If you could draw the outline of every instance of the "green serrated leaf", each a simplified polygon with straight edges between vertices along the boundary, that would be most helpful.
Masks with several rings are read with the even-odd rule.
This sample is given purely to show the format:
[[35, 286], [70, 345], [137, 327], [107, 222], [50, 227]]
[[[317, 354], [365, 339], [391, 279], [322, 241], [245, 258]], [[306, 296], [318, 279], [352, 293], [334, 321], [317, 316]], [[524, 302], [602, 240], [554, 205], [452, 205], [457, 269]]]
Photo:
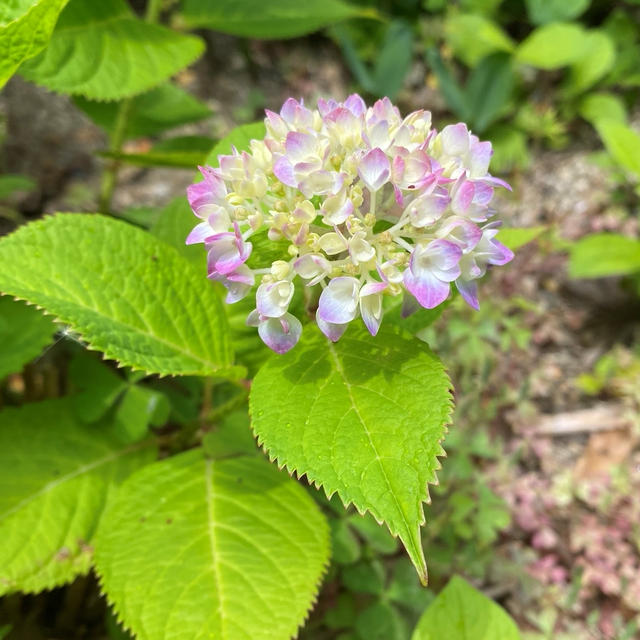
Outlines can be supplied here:
[[7, 297], [0, 297], [0, 381], [9, 374], [21, 371], [24, 365], [39, 355], [42, 351], [51, 341], [56, 328], [49, 318], [45, 317], [40, 311], [25, 304]]
[[80, 95], [92, 100], [117, 100], [136, 95], [155, 87], [196, 60], [204, 52], [204, 42], [198, 37], [175, 32], [170, 29], [143, 21], [135, 16], [124, 0], [102, 0], [96, 3], [83, 0], [71, 0], [60, 16], [48, 48], [37, 57], [22, 65], [20, 72], [25, 78], [56, 92]]
[[15, 591], [36, 592], [68, 582], [76, 576], [87, 572], [91, 564], [94, 533], [105, 505], [117, 485], [135, 469], [151, 461], [155, 456], [155, 448], [148, 442], [125, 446], [120, 443], [105, 429], [80, 424], [74, 416], [69, 398], [30, 404], [23, 407], [6, 409], [0, 412], [0, 572], [0, 595]]
[[[211, 116], [211, 110], [202, 102], [170, 82], [167, 82], [134, 98], [124, 135], [125, 139], [154, 135], [171, 128], [193, 122], [199, 121]], [[77, 95], [74, 99], [74, 103], [91, 118], [94, 122], [111, 134], [114, 130], [118, 111], [118, 104], [92, 101]]]
[[328, 530], [326, 521], [312, 499], [296, 483], [259, 457], [239, 457], [215, 460], [205, 459], [198, 449], [155, 463], [132, 476], [123, 486], [101, 522], [96, 543], [96, 565], [102, 586], [121, 621], [141, 640], [193, 640], [197, 638], [216, 638], [222, 640], [287, 640], [296, 634], [317, 592], [319, 580], [328, 561]]
[[610, 233], [599, 233], [586, 236], [573, 245], [570, 251], [569, 275], [574, 278], [592, 278], [631, 274], [640, 271], [640, 241], [621, 235]]
[[438, 456], [444, 454], [441, 445], [452, 408], [449, 379], [441, 363], [426, 345], [390, 328], [383, 328], [375, 339], [360, 327], [352, 327], [338, 343], [332, 344], [311, 325], [306, 329], [299, 345], [284, 356], [272, 357], [260, 370], [253, 383], [250, 396], [252, 425], [260, 443], [277, 463], [323, 487], [329, 496], [337, 491], [345, 504], [353, 503], [361, 512], [370, 511], [377, 520], [386, 523], [392, 533], [400, 537], [422, 581], [426, 583], [427, 573], [419, 529], [424, 520], [423, 501], [428, 500], [427, 483], [434, 482]]
[[238, 36], [266, 39], [278, 39], [299, 36], [349, 18], [365, 15], [371, 15], [371, 11], [347, 3], [342, 0], [308, 0], [303, 4], [295, 0], [269, 0], [268, 4], [261, 0], [185, 0], [183, 8], [183, 17], [188, 27], [204, 27]]
[[583, 58], [588, 53], [586, 31], [578, 24], [556, 22], [537, 28], [520, 44], [516, 51], [516, 58], [519, 62], [531, 65], [537, 68], [548, 70], [560, 68], [574, 63]]
[[0, 87], [1, 89], [18, 68], [22, 62], [37, 55], [48, 43], [60, 13], [69, 0], [30, 0], [27, 5], [23, 3], [8, 3], [0, 7]]
[[228, 327], [219, 297], [209, 281], [173, 249], [143, 230], [114, 219], [92, 214], [58, 214], [26, 225], [0, 240], [0, 290], [38, 305], [80, 334], [91, 349], [102, 351], [106, 356], [132, 368], [162, 375], [208, 375], [224, 377], [241, 375], [239, 368], [231, 366], [232, 354]]
[[412, 640], [438, 640], [445, 638], [452, 640], [519, 640], [520, 635], [516, 624], [503, 609], [460, 577], [454, 576], [423, 614], [412, 636]]

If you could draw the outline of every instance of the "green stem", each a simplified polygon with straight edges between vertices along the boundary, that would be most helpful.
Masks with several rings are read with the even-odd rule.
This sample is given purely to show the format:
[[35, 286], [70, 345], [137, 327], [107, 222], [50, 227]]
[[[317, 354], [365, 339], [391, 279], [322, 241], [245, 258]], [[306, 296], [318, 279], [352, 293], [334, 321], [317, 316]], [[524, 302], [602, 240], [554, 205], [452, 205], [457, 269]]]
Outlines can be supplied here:
[[[102, 176], [99, 206], [100, 211], [104, 213], [109, 213], [111, 208], [111, 201], [116, 184], [118, 171], [121, 163], [115, 158], [108, 161]], [[133, 98], [127, 98], [119, 104], [114, 130], [110, 140], [109, 151], [113, 153], [120, 153], [125, 139], [125, 134], [129, 118], [133, 104]]]
[[145, 20], [150, 23], [154, 23], [158, 22], [159, 15], [162, 8], [163, 0], [149, 0], [147, 4], [145, 15]]
[[[100, 211], [104, 213], [110, 213], [111, 203], [117, 180], [120, 162], [114, 157], [106, 165], [102, 175], [100, 191], [99, 206]], [[110, 139], [109, 151], [116, 154], [120, 153], [125, 139], [125, 135], [133, 104], [133, 98], [127, 98], [121, 102], [119, 106], [113, 133]], [[145, 20], [150, 23], [157, 23], [162, 6], [163, 0], [149, 0], [146, 7]]]

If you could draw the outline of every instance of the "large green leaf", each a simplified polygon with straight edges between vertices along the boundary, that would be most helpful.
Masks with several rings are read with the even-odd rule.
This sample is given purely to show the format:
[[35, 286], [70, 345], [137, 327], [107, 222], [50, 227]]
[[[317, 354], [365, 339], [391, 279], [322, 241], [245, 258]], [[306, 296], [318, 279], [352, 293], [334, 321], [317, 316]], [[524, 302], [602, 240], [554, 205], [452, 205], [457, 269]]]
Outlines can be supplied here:
[[514, 251], [534, 240], [546, 231], [547, 231], [548, 227], [543, 225], [524, 228], [500, 228], [498, 235], [498, 239], [511, 250]]
[[508, 614], [498, 605], [458, 576], [454, 576], [422, 615], [412, 636], [412, 640], [474, 640], [519, 640], [520, 636], [517, 626]]
[[8, 2], [0, 7], [0, 89], [7, 82], [22, 62], [38, 54], [48, 43], [59, 15], [69, 0], [26, 0], [22, 2]]
[[308, 33], [345, 19], [369, 13], [359, 7], [353, 6], [341, 0], [307, 0], [303, 4], [296, 0], [270, 0], [266, 3], [262, 0], [185, 0], [183, 11], [184, 21], [191, 27], [205, 27], [218, 31], [240, 36], [267, 39], [294, 37]]
[[59, 214], [29, 224], [0, 240], [0, 291], [37, 304], [79, 333], [91, 348], [104, 352], [105, 356], [133, 368], [157, 374], [234, 376], [241, 372], [230, 366], [232, 355], [227, 324], [220, 300], [210, 282], [172, 248], [140, 229], [114, 219], [92, 214]]
[[578, 241], [571, 249], [570, 254], [569, 273], [572, 278], [592, 278], [632, 274], [640, 271], [640, 241], [621, 235], [610, 233], [599, 233], [587, 236]]
[[521, 43], [516, 51], [516, 59], [520, 62], [542, 69], [550, 70], [569, 65], [581, 59], [588, 53], [586, 32], [579, 24], [563, 23], [550, 23], [536, 29]]
[[51, 341], [55, 328], [50, 319], [45, 317], [40, 311], [21, 302], [15, 301], [7, 297], [1, 297], [0, 305], [0, 381], [9, 374], [20, 371], [25, 364], [40, 354]]
[[631, 173], [635, 175], [636, 179], [640, 179], [640, 135], [633, 129], [623, 122], [609, 118], [604, 118], [596, 120], [594, 125], [600, 136], [608, 152], [613, 156], [614, 160]]
[[195, 217], [190, 207], [185, 193], [184, 195], [176, 197], [165, 207], [161, 211], [151, 228], [151, 233], [176, 249], [182, 255], [196, 266], [203, 277], [206, 277], [206, 253], [201, 244], [186, 245], [185, 241], [188, 235], [200, 220]]
[[[171, 83], [167, 82], [134, 98], [127, 124], [125, 131], [125, 138], [133, 138], [153, 135], [176, 126], [201, 120], [210, 116], [211, 112], [209, 108], [190, 94]], [[74, 100], [75, 104], [87, 114], [91, 119], [110, 133], [113, 133], [118, 111], [118, 104], [91, 101], [78, 95]]]
[[68, 398], [32, 404], [0, 411], [0, 558], [0, 595], [11, 591], [36, 592], [62, 584], [87, 571], [91, 565], [93, 538], [105, 504], [117, 485], [136, 468], [149, 462], [155, 457], [155, 449], [149, 442], [124, 445], [103, 425], [91, 427], [80, 424], [75, 418]]
[[345, 504], [353, 503], [361, 512], [368, 511], [379, 521], [385, 521], [392, 534], [400, 536], [423, 582], [428, 580], [419, 529], [424, 520], [422, 502], [428, 500], [427, 483], [435, 481], [435, 473], [439, 465], [437, 457], [444, 453], [440, 443], [444, 436], [452, 407], [449, 379], [441, 363], [425, 344], [385, 327], [374, 339], [362, 328], [352, 327], [338, 343], [332, 344], [310, 325], [306, 329], [299, 345], [284, 356], [274, 356], [261, 369], [253, 382], [250, 398], [252, 425], [259, 442], [277, 463], [323, 487], [328, 495], [337, 492]]
[[191, 640], [211, 638], [222, 640], [287, 640], [295, 635], [312, 603], [328, 558], [328, 526], [317, 506], [298, 484], [277, 470], [259, 455], [206, 459], [198, 449], [153, 464], [132, 476], [124, 485], [102, 520], [96, 543], [96, 565], [104, 591], [120, 619], [141, 640]]
[[83, 0], [71, 0], [62, 13], [47, 49], [38, 56], [21, 67], [20, 72], [25, 78], [54, 91], [84, 96], [95, 100], [116, 100], [136, 95], [157, 86], [200, 56], [205, 49], [201, 38], [181, 33], [137, 19], [124, 0], [102, 0], [96, 3]]

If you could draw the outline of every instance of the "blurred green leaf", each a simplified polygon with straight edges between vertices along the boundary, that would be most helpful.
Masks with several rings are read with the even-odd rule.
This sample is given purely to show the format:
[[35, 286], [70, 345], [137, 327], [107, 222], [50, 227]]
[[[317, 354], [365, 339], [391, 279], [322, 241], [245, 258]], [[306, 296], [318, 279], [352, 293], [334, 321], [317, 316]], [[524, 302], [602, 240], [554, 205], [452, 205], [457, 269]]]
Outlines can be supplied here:
[[579, 112], [582, 117], [593, 124], [600, 120], [613, 120], [621, 123], [625, 123], [627, 119], [625, 104], [619, 96], [609, 93], [589, 93], [581, 102], [579, 108]]
[[38, 309], [23, 302], [15, 300], [8, 296], [0, 296], [0, 381], [10, 374], [20, 372], [27, 363], [39, 355], [51, 341], [56, 330], [51, 318], [47, 317]]
[[537, 25], [541, 25], [553, 22], [557, 22], [574, 19], [584, 13], [589, 6], [591, 0], [526, 0], [527, 13], [531, 22]]
[[548, 227], [543, 225], [527, 228], [500, 228], [497, 239], [510, 249], [514, 251], [534, 240], [547, 231]]
[[212, 139], [201, 136], [182, 136], [158, 142], [150, 151], [142, 153], [114, 152], [109, 151], [101, 152], [101, 156], [114, 159], [127, 164], [145, 167], [170, 167], [192, 169], [204, 163], [208, 153], [214, 143]]
[[404, 621], [392, 605], [386, 602], [377, 602], [364, 609], [358, 616], [355, 623], [357, 637], [361, 640], [405, 640], [407, 637], [407, 629]]
[[206, 262], [206, 254], [201, 245], [186, 245], [185, 240], [192, 229], [199, 221], [192, 212], [185, 194], [177, 197], [161, 210], [150, 229], [152, 234], [179, 251], [181, 255], [202, 269], [204, 275]]
[[372, 77], [376, 95], [380, 97], [386, 96], [393, 100], [401, 89], [412, 62], [413, 31], [405, 21], [395, 20], [389, 24], [382, 46], [376, 59]]
[[385, 573], [382, 564], [376, 560], [371, 561], [362, 561], [355, 564], [343, 567], [341, 574], [344, 586], [350, 590], [357, 593], [363, 593], [375, 595], [381, 595], [384, 589], [384, 583]]
[[259, 452], [251, 431], [248, 413], [246, 409], [232, 412], [223, 417], [221, 421], [215, 425], [213, 430], [208, 432], [203, 439], [204, 452], [210, 457], [221, 458], [240, 454], [255, 455]]
[[514, 50], [514, 42], [498, 24], [487, 18], [480, 15], [451, 13], [445, 21], [445, 36], [448, 44], [462, 61], [470, 67], [474, 67], [482, 58], [497, 51], [510, 52]]
[[[211, 116], [211, 110], [203, 103], [188, 93], [170, 82], [167, 82], [134, 98], [125, 132], [125, 139], [154, 135], [171, 128], [200, 120]], [[92, 101], [77, 95], [72, 101], [95, 122], [109, 133], [113, 133], [119, 107], [117, 103]]]
[[566, 86], [570, 94], [576, 94], [589, 88], [604, 76], [612, 67], [615, 61], [616, 53], [612, 40], [603, 31], [592, 30], [585, 33], [585, 54], [572, 64]]
[[28, 192], [33, 190], [36, 186], [35, 181], [28, 177], [17, 174], [5, 174], [0, 176], [0, 200], [5, 199], [16, 192]]
[[640, 241], [621, 235], [610, 233], [599, 233], [584, 237], [575, 244], [570, 250], [569, 275], [574, 278], [594, 278], [630, 274], [640, 271]]
[[439, 88], [449, 108], [460, 118], [465, 119], [468, 112], [468, 107], [465, 94], [450, 70], [445, 64], [436, 48], [432, 47], [427, 50], [425, 55], [428, 65], [437, 76]]
[[531, 161], [527, 138], [523, 132], [509, 124], [504, 124], [492, 127], [488, 135], [492, 142], [493, 148], [493, 154], [491, 162], [492, 170], [500, 173], [517, 168], [521, 169], [527, 167]]
[[512, 93], [514, 82], [514, 77], [511, 67], [511, 57], [504, 53], [496, 53], [484, 58], [472, 71], [465, 89], [465, 103], [467, 107], [466, 118], [476, 133], [483, 133], [499, 116]]
[[635, 131], [625, 124], [615, 120], [609, 119], [599, 119], [594, 124], [607, 150], [620, 165], [630, 172], [634, 174], [637, 179], [640, 178], [640, 135]]
[[434, 596], [433, 592], [424, 588], [416, 578], [414, 570], [410, 562], [405, 558], [396, 558], [393, 564], [393, 573], [391, 581], [385, 593], [386, 597], [400, 606], [415, 613], [422, 613], [427, 605], [433, 600]]
[[323, 620], [327, 627], [334, 630], [341, 629], [347, 629], [352, 627], [356, 616], [356, 607], [353, 596], [348, 593], [344, 593], [339, 596], [336, 604], [326, 612]]
[[266, 129], [263, 121], [241, 125], [235, 128], [226, 136], [221, 139], [211, 150], [207, 156], [205, 163], [212, 166], [218, 166], [217, 159], [219, 155], [227, 155], [232, 153], [233, 146], [238, 150], [249, 150], [250, 140], [255, 139], [261, 140], [265, 137]]
[[579, 24], [559, 23], [549, 24], [538, 28], [531, 33], [518, 47], [515, 54], [518, 61], [545, 70], [552, 70], [575, 63], [588, 54], [586, 32]]
[[296, 37], [349, 18], [360, 16], [376, 16], [374, 11], [349, 4], [341, 0], [306, 0], [303, 4], [297, 0], [270, 0], [266, 3], [262, 0], [185, 0], [182, 13], [184, 20], [189, 27], [204, 27], [234, 35], [252, 38], [273, 39]]
[[491, 600], [460, 577], [454, 576], [427, 609], [421, 618], [412, 636], [412, 640], [494, 640], [519, 640], [520, 636], [517, 626], [504, 609]]
[[360, 544], [348, 525], [344, 518], [332, 518], [330, 521], [332, 546], [332, 560], [338, 564], [351, 564], [357, 561], [360, 557]]
[[398, 540], [392, 536], [387, 528], [377, 523], [375, 519], [369, 513], [362, 516], [359, 514], [354, 514], [348, 518], [350, 524], [364, 539], [373, 550], [377, 553], [386, 555], [391, 554], [396, 552], [398, 548]]

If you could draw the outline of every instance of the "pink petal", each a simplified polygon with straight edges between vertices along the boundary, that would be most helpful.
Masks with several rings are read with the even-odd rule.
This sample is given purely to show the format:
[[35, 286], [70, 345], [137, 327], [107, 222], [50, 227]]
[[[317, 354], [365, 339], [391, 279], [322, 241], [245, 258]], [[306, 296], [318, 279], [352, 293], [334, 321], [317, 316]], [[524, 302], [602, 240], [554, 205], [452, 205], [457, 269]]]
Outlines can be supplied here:
[[390, 163], [388, 158], [384, 152], [379, 148], [374, 148], [365, 155], [360, 161], [358, 171], [360, 177], [370, 191], [378, 191], [389, 179], [390, 175]]
[[450, 285], [437, 279], [436, 277], [427, 272], [421, 274], [419, 278], [414, 275], [409, 268], [404, 271], [404, 284], [408, 291], [415, 296], [422, 307], [429, 309], [434, 308], [446, 300], [450, 292]]

